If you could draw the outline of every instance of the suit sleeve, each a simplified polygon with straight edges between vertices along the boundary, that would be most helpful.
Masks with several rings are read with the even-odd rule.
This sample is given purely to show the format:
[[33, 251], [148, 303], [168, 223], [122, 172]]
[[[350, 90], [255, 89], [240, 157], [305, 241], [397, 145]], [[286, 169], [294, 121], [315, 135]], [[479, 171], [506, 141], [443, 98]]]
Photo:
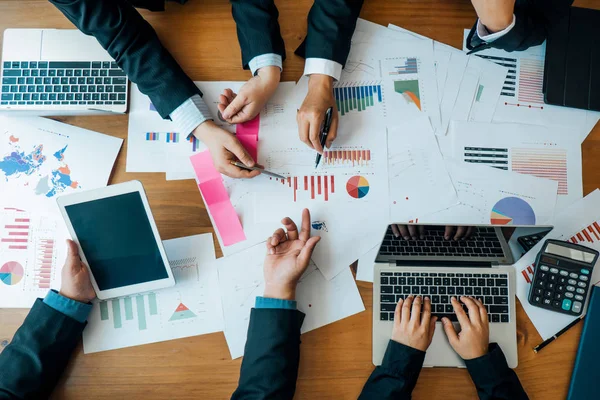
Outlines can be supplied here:
[[515, 372], [508, 367], [505, 357], [500, 347], [495, 343], [490, 343], [488, 354], [478, 358], [470, 360], [465, 360], [466, 367], [477, 389], [480, 400], [526, 400], [528, 397], [521, 384]]
[[283, 39], [280, 32], [280, 27], [278, 21], [278, 11], [273, 0], [231, 0], [232, 8], [232, 14], [236, 24], [238, 39], [242, 54], [242, 63], [244, 69], [249, 69], [249, 64], [252, 59], [258, 56], [266, 54], [276, 54], [281, 56], [283, 61], [285, 58], [285, 47]]
[[38, 299], [11, 342], [0, 355], [0, 399], [35, 399], [48, 398], [51, 394], [66, 366], [86, 324], [77, 321], [56, 310]]
[[368, 400], [391, 399], [398, 400], [411, 399], [411, 394], [415, 386], [423, 364], [425, 356], [425, 352], [403, 345], [390, 339], [381, 366], [377, 366], [368, 379], [360, 395], [359, 400]]
[[53, 4], [78, 28], [85, 34], [94, 36], [123, 70], [131, 81], [137, 84], [141, 92], [148, 95], [162, 118], [166, 118], [184, 102], [196, 94], [202, 95], [191, 79], [187, 76], [172, 56], [162, 45], [155, 31], [132, 6], [125, 0], [48, 0]]
[[467, 41], [467, 49], [476, 51], [487, 48], [496, 48], [511, 52], [512, 51], [521, 51], [533, 46], [539, 45], [544, 42], [547, 37], [549, 29], [563, 16], [568, 13], [573, 0], [528, 0], [524, 1], [517, 1], [515, 7], [515, 25], [511, 30], [501, 37], [489, 43], [482, 41], [477, 35], [477, 21], [470, 32]]
[[232, 395], [232, 399], [292, 399], [295, 392], [300, 352], [300, 329], [304, 319], [304, 314], [298, 310], [282, 309], [254, 308], [251, 312], [246, 345], [240, 375], [238, 387]]
[[305, 58], [319, 58], [334, 61], [344, 66], [351, 47], [351, 39], [355, 29], [357, 20], [364, 0], [315, 0], [308, 17], [307, 37], [296, 51], [296, 54]]

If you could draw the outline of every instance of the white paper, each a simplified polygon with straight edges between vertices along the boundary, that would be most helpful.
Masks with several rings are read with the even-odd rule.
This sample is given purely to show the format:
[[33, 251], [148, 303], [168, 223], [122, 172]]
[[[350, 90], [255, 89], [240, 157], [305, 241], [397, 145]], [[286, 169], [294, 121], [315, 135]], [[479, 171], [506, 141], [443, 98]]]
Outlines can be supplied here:
[[531, 225], [547, 223], [554, 214], [558, 183], [554, 181], [478, 165], [465, 163], [455, 159], [446, 159], [446, 166], [457, 192], [460, 204], [439, 212], [434, 213], [419, 219], [419, 223], [474, 224], [517, 225]]
[[[569, 241], [583, 245], [600, 251], [600, 210], [598, 206], [600, 202], [600, 190], [596, 190], [558, 214], [552, 222], [554, 229], [544, 238]], [[514, 265], [517, 278], [517, 295], [525, 311], [544, 341], [548, 339], [575, 319], [575, 317], [550, 311], [531, 305], [528, 300], [529, 291], [531, 286], [526, 277], [530, 279], [529, 268], [533, 269], [536, 257], [545, 242], [543, 239]], [[600, 268], [596, 265], [588, 282], [593, 285], [600, 281]], [[583, 308], [585, 314], [587, 303]]]
[[83, 333], [84, 353], [91, 353], [205, 334], [223, 330], [223, 318], [221, 302], [218, 287], [218, 282], [212, 234], [204, 234], [162, 241], [176, 281], [175, 287], [104, 301], [95, 300], [88, 321], [88, 325]]
[[581, 153], [581, 147], [578, 139], [572, 136], [570, 129], [562, 127], [548, 127], [532, 125], [490, 123], [492, 124], [453, 122], [450, 129], [453, 157], [471, 163], [475, 163], [554, 180], [558, 183], [558, 190], [557, 209], [563, 209], [582, 197], [583, 193], [582, 180]]
[[356, 280], [364, 281], [369, 282], [373, 282], [374, 276], [374, 272], [375, 260], [379, 251], [380, 245], [377, 245], [370, 250], [358, 259], [358, 263], [356, 276]]
[[[254, 308], [256, 296], [262, 296], [264, 289], [263, 265], [266, 252], [266, 244], [262, 243], [231, 256], [216, 260], [219, 276], [219, 283], [223, 301], [223, 310], [225, 322], [225, 335], [232, 359], [241, 357], [244, 351], [251, 309]], [[307, 314], [300, 332], [305, 333], [355, 314], [364, 311], [364, 306], [349, 267], [333, 279], [328, 281], [315, 266], [311, 264], [298, 283], [296, 294], [297, 308]]]

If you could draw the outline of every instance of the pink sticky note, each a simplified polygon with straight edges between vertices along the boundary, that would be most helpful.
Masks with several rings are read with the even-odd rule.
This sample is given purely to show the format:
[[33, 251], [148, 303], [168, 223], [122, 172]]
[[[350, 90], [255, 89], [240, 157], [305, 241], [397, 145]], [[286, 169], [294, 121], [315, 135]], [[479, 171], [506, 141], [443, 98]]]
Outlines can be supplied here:
[[212, 158], [208, 150], [206, 150], [189, 158], [191, 162], [194, 170], [199, 182], [203, 182], [218, 178], [221, 179], [221, 175], [215, 168], [213, 163]]
[[240, 221], [230, 201], [226, 202], [217, 203], [210, 207], [212, 217], [219, 230], [224, 246], [228, 246], [246, 240], [246, 238]]
[[254, 137], [250, 136], [237, 136], [237, 138], [253, 159], [255, 161], [257, 161], [258, 142]]
[[236, 126], [236, 136], [240, 142], [246, 149], [255, 161], [257, 161], [257, 154], [258, 140], [260, 125], [260, 113], [254, 119]]
[[208, 206], [212, 205], [217, 203], [230, 201], [228, 194], [224, 186], [221, 178], [219, 177], [218, 179], [214, 179], [209, 181], [200, 183], [199, 186], [205, 201]]

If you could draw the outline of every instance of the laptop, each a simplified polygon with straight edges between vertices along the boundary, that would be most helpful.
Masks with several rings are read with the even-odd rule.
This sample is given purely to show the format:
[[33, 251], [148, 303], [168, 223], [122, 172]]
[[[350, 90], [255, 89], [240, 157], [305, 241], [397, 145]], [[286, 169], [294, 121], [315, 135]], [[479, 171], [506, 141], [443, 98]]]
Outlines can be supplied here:
[[[459, 326], [450, 301], [451, 296], [472, 296], [482, 301], [488, 312], [490, 323], [490, 342], [498, 343], [506, 356], [508, 364], [511, 368], [517, 367], [516, 310], [515, 303], [516, 279], [513, 264], [513, 257], [507, 241], [515, 228], [500, 227], [491, 225], [447, 227], [443, 225], [428, 225], [420, 224], [400, 225], [396, 224], [387, 227], [375, 261], [373, 293], [373, 365], [380, 365], [392, 333], [395, 306], [399, 299], [414, 295], [429, 296], [432, 303], [432, 314], [450, 319], [459, 331]], [[464, 367], [464, 362], [451, 348], [440, 321], [436, 326], [432, 343], [426, 354], [424, 367]], [[402, 235], [407, 233], [410, 238], [406, 241]], [[393, 231], [399, 232], [401, 237], [396, 237]], [[444, 238], [450, 233], [450, 241]], [[457, 241], [454, 236], [461, 236]]]
[[109, 113], [125, 113], [127, 109], [128, 90], [127, 77], [110, 56], [101, 46], [94, 37], [85, 35], [78, 30], [66, 29], [6, 29], [4, 32], [1, 69], [0, 113], [8, 112], [12, 115], [87, 115]]

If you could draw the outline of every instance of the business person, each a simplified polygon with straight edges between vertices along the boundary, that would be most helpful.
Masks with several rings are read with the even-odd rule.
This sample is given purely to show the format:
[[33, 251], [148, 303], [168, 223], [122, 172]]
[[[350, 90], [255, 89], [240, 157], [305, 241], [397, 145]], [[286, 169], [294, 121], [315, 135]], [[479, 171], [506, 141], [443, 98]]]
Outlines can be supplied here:
[[472, 53], [489, 48], [495, 48], [507, 51], [520, 51], [542, 43], [546, 39], [549, 28], [568, 12], [573, 0], [471, 0], [478, 16], [478, 20], [470, 31], [467, 40], [467, 47]]
[[[135, 10], [134, 6], [157, 11], [164, 10], [164, 0], [50, 0], [79, 30], [88, 35], [93, 35], [115, 60], [131, 81], [137, 84], [140, 91], [149, 96], [158, 113], [164, 118], [169, 118], [175, 123], [178, 132], [184, 135], [194, 135], [208, 147], [216, 169], [223, 174], [236, 178], [251, 178], [258, 175], [260, 171], [250, 171], [233, 166], [230, 161], [240, 161], [248, 166], [254, 166], [255, 162], [234, 135], [216, 125], [202, 97], [202, 93], [185, 73], [172, 56], [163, 46], [151, 25]], [[186, 0], [179, 0], [182, 4]]]
[[[421, 296], [410, 296], [405, 300], [400, 299], [395, 310], [393, 332], [381, 365], [376, 367], [366, 383], [360, 396], [359, 400], [376, 399], [410, 399], [424, 361], [425, 353], [430, 345], [434, 334], [437, 317], [431, 315], [431, 304], [428, 297], [422, 300]], [[451, 321], [446, 318], [442, 318], [443, 327], [451, 346], [465, 362], [468, 371], [477, 389], [479, 398], [483, 400], [523, 400], [528, 398], [515, 373], [508, 366], [501, 349], [496, 343], [489, 343], [489, 322], [486, 310], [482, 303], [472, 297], [461, 297], [460, 301], [468, 308], [468, 315], [458, 300], [452, 296], [452, 304], [461, 328], [458, 334]]]
[[[364, 0], [315, 0], [308, 16], [308, 25], [306, 38], [295, 53], [305, 58], [304, 75], [309, 76], [308, 92], [297, 114], [299, 138], [310, 147], [322, 153], [323, 149], [319, 141], [320, 128], [328, 108], [333, 106], [334, 114], [325, 147], [330, 147], [337, 135], [338, 117], [333, 90], [333, 82], [339, 79], [350, 49], [351, 39]], [[278, 11], [273, 0], [231, 0], [233, 16], [237, 25], [237, 32], [242, 54], [242, 64], [245, 69], [250, 69], [253, 77], [236, 93], [229, 89], [221, 95], [219, 109], [223, 117], [230, 123], [238, 123], [252, 119], [258, 114], [275, 91], [279, 83], [282, 66], [286, 53], [278, 22]]]

